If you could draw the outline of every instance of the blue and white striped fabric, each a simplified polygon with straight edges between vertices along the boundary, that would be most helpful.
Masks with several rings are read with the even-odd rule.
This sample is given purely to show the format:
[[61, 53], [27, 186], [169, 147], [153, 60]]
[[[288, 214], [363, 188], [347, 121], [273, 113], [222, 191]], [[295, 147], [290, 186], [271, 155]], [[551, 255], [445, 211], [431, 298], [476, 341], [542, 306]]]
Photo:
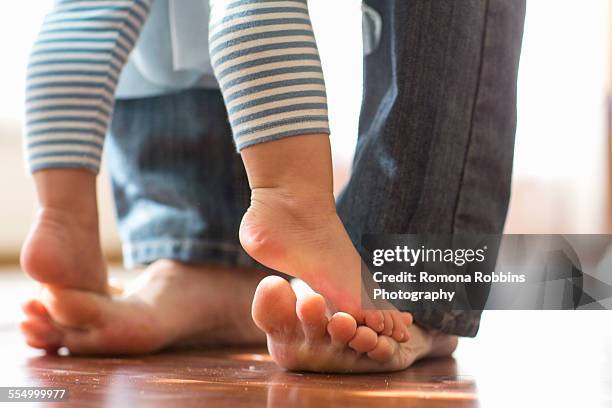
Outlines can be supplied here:
[[26, 149], [28, 163], [31, 171], [49, 168], [83, 167], [98, 172], [104, 139], [110, 119], [114, 100], [114, 92], [121, 71], [137, 39], [150, 7], [151, 0], [59, 0], [46, 19], [31, 52], [27, 75], [26, 104]]
[[223, 94], [238, 150], [260, 142], [278, 139], [289, 136], [329, 132], [325, 85], [316, 43], [309, 16], [307, 0], [211, 0], [211, 13], [209, 33], [209, 46], [213, 68]]
[[[30, 56], [27, 79], [26, 102], [26, 154], [30, 171], [54, 168], [84, 168], [98, 173], [105, 135], [111, 118], [118, 79], [148, 15], [153, 0], [58, 0], [54, 9], [46, 18]], [[224, 97], [238, 150], [260, 142], [296, 135], [329, 132], [325, 86], [316, 44], [309, 17], [306, 0], [212, 0], [209, 39], [213, 67]]]

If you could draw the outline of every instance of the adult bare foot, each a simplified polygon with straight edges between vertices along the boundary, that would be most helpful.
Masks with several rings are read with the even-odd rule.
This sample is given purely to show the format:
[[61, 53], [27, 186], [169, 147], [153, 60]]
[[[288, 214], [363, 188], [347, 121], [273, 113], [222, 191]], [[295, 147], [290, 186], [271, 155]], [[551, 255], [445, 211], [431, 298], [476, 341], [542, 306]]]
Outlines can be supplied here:
[[258, 283], [264, 275], [261, 271], [215, 267], [191, 266], [172, 261], [161, 260], [148, 267], [142, 277], [143, 284], [131, 294], [114, 298], [87, 291], [48, 287], [41, 301], [35, 300], [27, 302], [24, 307], [27, 318], [20, 326], [28, 344], [34, 347], [49, 350], [65, 347], [73, 354], [135, 354], [152, 352], [171, 346], [189, 346], [193, 345], [226, 346], [254, 344], [262, 344], [266, 339], [253, 323], [249, 315], [252, 296]]
[[407, 328], [412, 322], [411, 314], [390, 310], [383, 311], [362, 309], [361, 300], [361, 259], [336, 212], [332, 186], [332, 166], [328, 135], [310, 135], [293, 137], [248, 147], [241, 152], [247, 172], [251, 189], [251, 204], [243, 218], [239, 233], [242, 246], [255, 259], [270, 268], [301, 279], [332, 303], [339, 310], [348, 313], [377, 332], [392, 337], [398, 341], [406, 341], [408, 334]]
[[258, 286], [253, 303], [252, 314], [256, 325], [266, 332], [269, 352], [276, 363], [289, 370], [324, 372], [354, 373], [395, 371], [405, 369], [418, 360], [428, 357], [439, 357], [451, 355], [457, 345], [457, 337], [428, 332], [414, 325], [409, 326], [410, 341], [401, 343], [388, 336], [377, 334], [367, 326], [358, 326], [350, 315], [343, 313], [336, 313], [330, 319], [326, 315], [326, 307], [324, 298], [317, 294], [305, 294], [297, 298], [289, 283], [278, 277], [271, 276], [264, 279]]
[[40, 171], [34, 174], [40, 206], [30, 232], [21, 251], [21, 265], [25, 272], [41, 283], [58, 287], [94, 291], [98, 293], [107, 293], [107, 270], [100, 244], [99, 235], [95, 177], [93, 173], [82, 170], [61, 169]]

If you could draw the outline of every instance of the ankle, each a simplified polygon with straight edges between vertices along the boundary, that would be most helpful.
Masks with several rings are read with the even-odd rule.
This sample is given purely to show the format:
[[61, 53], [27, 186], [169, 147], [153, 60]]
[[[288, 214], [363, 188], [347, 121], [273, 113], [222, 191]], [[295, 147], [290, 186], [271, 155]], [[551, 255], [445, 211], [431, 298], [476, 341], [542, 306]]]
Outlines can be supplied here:
[[38, 215], [39, 219], [62, 221], [71, 224], [80, 224], [87, 227], [95, 227], [97, 231], [98, 221], [96, 186], [96, 178], [94, 174], [85, 170], [63, 169], [55, 169], [36, 172], [34, 176], [39, 204], [39, 210]]
[[305, 135], [291, 137], [275, 141], [261, 143], [244, 149], [241, 154], [252, 190], [264, 188], [283, 190], [292, 195], [313, 193], [318, 195], [327, 193], [331, 195], [333, 191], [333, 184], [331, 150], [328, 135]]
[[99, 229], [99, 224], [97, 211], [75, 211], [71, 209], [62, 208], [50, 206], [41, 206], [37, 211], [36, 219], [40, 223], [44, 223], [47, 225], [54, 224], [61, 227], [68, 228], [78, 228], [82, 230], [86, 230], [97, 234]]
[[305, 186], [297, 184], [272, 187], [259, 187], [251, 189], [251, 206], [256, 206], [260, 205], [268, 207], [272, 210], [282, 210], [290, 213], [296, 216], [322, 217], [331, 216], [336, 216], [335, 198], [333, 192], [311, 186]]

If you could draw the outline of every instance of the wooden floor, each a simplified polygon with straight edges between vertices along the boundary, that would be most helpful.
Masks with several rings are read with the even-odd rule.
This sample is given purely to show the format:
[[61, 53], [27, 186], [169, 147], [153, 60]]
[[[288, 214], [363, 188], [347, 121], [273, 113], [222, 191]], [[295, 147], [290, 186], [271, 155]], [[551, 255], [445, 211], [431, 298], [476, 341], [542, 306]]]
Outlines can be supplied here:
[[[41, 407], [231, 407], [346, 407], [491, 407], [538, 406], [597, 407], [612, 406], [612, 312], [498, 312], [485, 314], [479, 338], [463, 340], [454, 358], [424, 361], [403, 372], [390, 374], [339, 376], [333, 375], [289, 373], [275, 367], [264, 350], [210, 350], [171, 352], [136, 358], [82, 358], [45, 356], [24, 346], [16, 329], [19, 300], [32, 292], [32, 285], [19, 275], [0, 272], [0, 305], [6, 313], [0, 314], [0, 386], [37, 386], [66, 387], [70, 393], [69, 401], [59, 404], [43, 403]], [[25, 403], [13, 404], [23, 408]]]

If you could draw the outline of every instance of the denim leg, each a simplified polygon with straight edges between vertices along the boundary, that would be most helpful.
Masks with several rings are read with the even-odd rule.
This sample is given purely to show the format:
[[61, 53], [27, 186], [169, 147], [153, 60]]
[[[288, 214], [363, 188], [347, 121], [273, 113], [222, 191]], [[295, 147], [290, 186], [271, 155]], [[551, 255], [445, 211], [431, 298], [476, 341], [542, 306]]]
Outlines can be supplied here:
[[198, 89], [163, 96], [135, 99], [117, 100], [106, 150], [112, 181], [125, 264], [129, 267], [139, 264], [147, 264], [162, 258], [192, 263], [210, 263], [249, 266], [256, 264], [242, 249], [238, 240], [239, 223], [248, 206], [250, 194], [246, 174], [239, 156], [235, 151], [222, 97], [219, 91]]
[[[502, 233], [509, 199], [516, 120], [516, 85], [525, 9], [525, 0], [394, 0], [365, 0], [366, 4], [382, 15], [382, 35], [377, 49], [364, 59], [364, 99], [361, 112], [359, 137], [352, 178], [338, 200], [338, 211], [351, 237], [358, 247], [363, 233], [459, 233], [463, 232]], [[441, 309], [419, 311], [414, 315], [418, 324], [453, 334], [473, 337], [478, 329], [481, 311], [459, 312]]]

